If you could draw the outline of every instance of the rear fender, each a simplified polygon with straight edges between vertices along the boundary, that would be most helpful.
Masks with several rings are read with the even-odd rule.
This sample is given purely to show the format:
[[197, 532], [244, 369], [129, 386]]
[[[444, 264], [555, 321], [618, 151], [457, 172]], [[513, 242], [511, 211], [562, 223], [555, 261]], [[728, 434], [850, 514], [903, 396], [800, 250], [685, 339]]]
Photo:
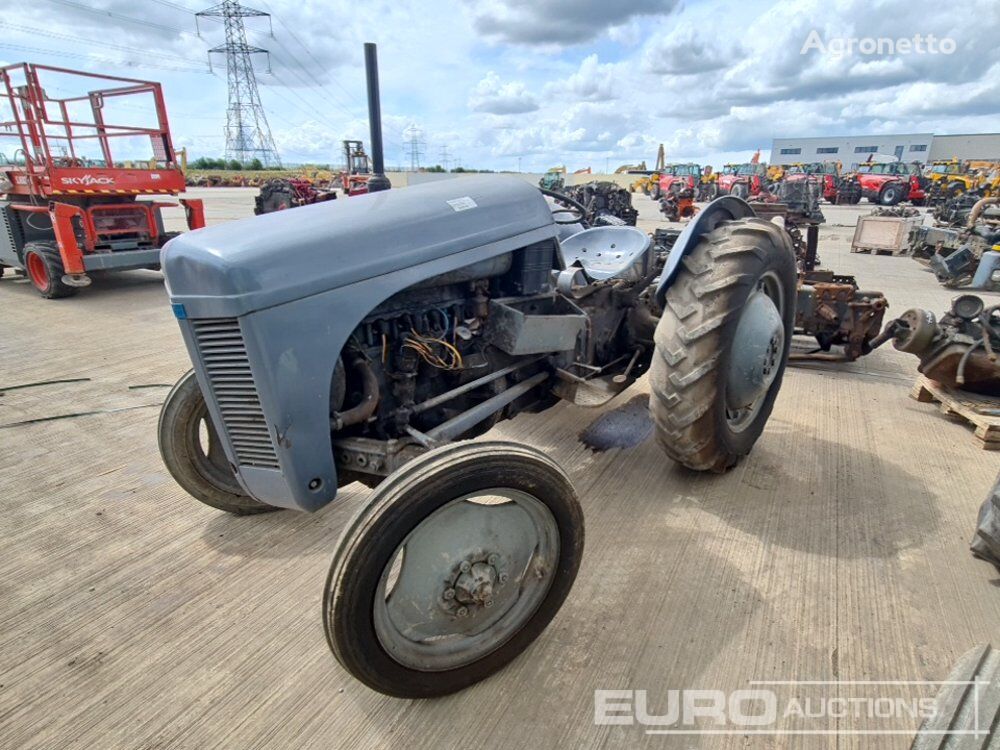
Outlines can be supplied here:
[[655, 298], [660, 307], [664, 306], [666, 292], [677, 276], [683, 258], [693, 250], [702, 236], [710, 232], [724, 222], [755, 216], [753, 208], [745, 201], [734, 196], [726, 195], [714, 200], [694, 217], [682, 231], [670, 252], [657, 288]]

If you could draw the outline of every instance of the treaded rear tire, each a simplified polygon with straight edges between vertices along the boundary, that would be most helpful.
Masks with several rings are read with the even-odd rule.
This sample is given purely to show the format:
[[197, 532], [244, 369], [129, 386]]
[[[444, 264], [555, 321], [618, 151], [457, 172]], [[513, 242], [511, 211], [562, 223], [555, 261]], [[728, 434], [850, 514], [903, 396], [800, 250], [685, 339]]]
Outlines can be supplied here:
[[[654, 335], [656, 349], [650, 369], [650, 406], [656, 427], [657, 440], [669, 457], [693, 470], [723, 472], [735, 465], [753, 447], [769, 416], [786, 367], [793, 330], [797, 267], [788, 235], [775, 224], [756, 217], [727, 222], [702, 237], [696, 247], [683, 260], [677, 277], [667, 291], [664, 310]], [[753, 421], [737, 433], [727, 422], [725, 385], [729, 368], [729, 356], [741, 309], [763, 275], [772, 270], [780, 280], [784, 296], [783, 320], [785, 336], [780, 368]]]

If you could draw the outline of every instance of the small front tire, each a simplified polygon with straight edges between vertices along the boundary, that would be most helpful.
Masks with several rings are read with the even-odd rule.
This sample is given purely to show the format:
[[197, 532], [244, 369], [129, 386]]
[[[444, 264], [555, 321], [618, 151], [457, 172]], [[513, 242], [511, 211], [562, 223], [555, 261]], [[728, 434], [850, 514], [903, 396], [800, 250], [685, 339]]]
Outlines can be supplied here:
[[558, 466], [538, 450], [514, 443], [453, 443], [424, 454], [395, 472], [371, 495], [367, 506], [352, 520], [337, 545], [323, 597], [323, 621], [328, 643], [337, 661], [356, 678], [376, 691], [401, 698], [426, 698], [453, 693], [486, 678], [513, 660], [540, 635], [564, 602], [575, 579], [583, 552], [583, 515], [570, 481]]
[[247, 515], [281, 510], [248, 496], [236, 480], [208, 411], [206, 403], [195, 376], [194, 370], [189, 370], [175, 385], [168, 395], [162, 407], [158, 425], [158, 443], [162, 459], [167, 469], [180, 486], [197, 500], [213, 508], [237, 515]]

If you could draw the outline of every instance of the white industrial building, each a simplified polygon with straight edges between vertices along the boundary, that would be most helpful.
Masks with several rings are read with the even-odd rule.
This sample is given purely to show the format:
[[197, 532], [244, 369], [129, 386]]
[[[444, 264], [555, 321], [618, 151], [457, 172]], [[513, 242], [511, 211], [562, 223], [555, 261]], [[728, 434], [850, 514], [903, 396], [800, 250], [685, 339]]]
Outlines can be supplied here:
[[940, 135], [928, 133], [893, 135], [869, 135], [829, 137], [777, 138], [772, 141], [770, 164], [788, 164], [798, 162], [830, 161], [837, 160], [847, 167], [866, 161], [870, 154], [896, 158], [901, 160], [926, 162], [942, 159], [1000, 159], [1000, 133], [984, 134]]

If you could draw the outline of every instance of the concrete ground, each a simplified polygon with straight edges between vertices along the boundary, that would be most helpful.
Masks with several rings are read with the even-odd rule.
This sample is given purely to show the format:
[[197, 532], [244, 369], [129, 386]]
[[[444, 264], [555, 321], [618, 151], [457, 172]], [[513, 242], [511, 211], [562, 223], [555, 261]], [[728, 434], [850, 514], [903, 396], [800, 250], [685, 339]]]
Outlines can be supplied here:
[[[779, 717], [778, 729], [810, 731], [892, 729], [900, 734], [775, 736], [751, 734], [647, 736], [644, 725], [595, 726], [595, 689], [645, 690], [650, 714], [666, 712], [672, 689], [750, 689], [752, 681], [841, 681], [836, 685], [775, 686], [780, 716], [790, 697], [920, 699], [934, 694], [930, 686], [850, 684], [843, 682], [943, 680], [960, 654], [999, 635], [1000, 574], [967, 552], [978, 508], [997, 472], [997, 454], [983, 451], [967, 427], [908, 397], [917, 360], [886, 347], [853, 365], [822, 364], [790, 369], [767, 429], [750, 457], [726, 476], [695, 476], [666, 460], [651, 439], [632, 449], [592, 453], [576, 437], [592, 422], [646, 391], [645, 382], [598, 411], [565, 406], [502, 424], [493, 434], [541, 447], [570, 472], [587, 515], [586, 553], [574, 590], [551, 626], [525, 654], [496, 676], [453, 697], [419, 703], [390, 699], [366, 689], [341, 670], [327, 649], [319, 617], [322, 587], [338, 533], [369, 494], [360, 484], [346, 488], [336, 503], [313, 516], [288, 511], [238, 519], [200, 505], [178, 488], [160, 463], [155, 434], [159, 402], [189, 365], [157, 272], [132, 272], [102, 277], [75, 299], [45, 302], [22, 280], [0, 279], [0, 495], [3, 499], [0, 607], [0, 748], [64, 748], [698, 747], [906, 747], [919, 719]], [[828, 208], [819, 251], [825, 264], [887, 294], [894, 314], [916, 305], [942, 312], [952, 295], [911, 259], [848, 254], [855, 218], [870, 207]], [[253, 190], [204, 189], [210, 223], [250, 214]], [[659, 224], [653, 202], [637, 196], [646, 230]]]

